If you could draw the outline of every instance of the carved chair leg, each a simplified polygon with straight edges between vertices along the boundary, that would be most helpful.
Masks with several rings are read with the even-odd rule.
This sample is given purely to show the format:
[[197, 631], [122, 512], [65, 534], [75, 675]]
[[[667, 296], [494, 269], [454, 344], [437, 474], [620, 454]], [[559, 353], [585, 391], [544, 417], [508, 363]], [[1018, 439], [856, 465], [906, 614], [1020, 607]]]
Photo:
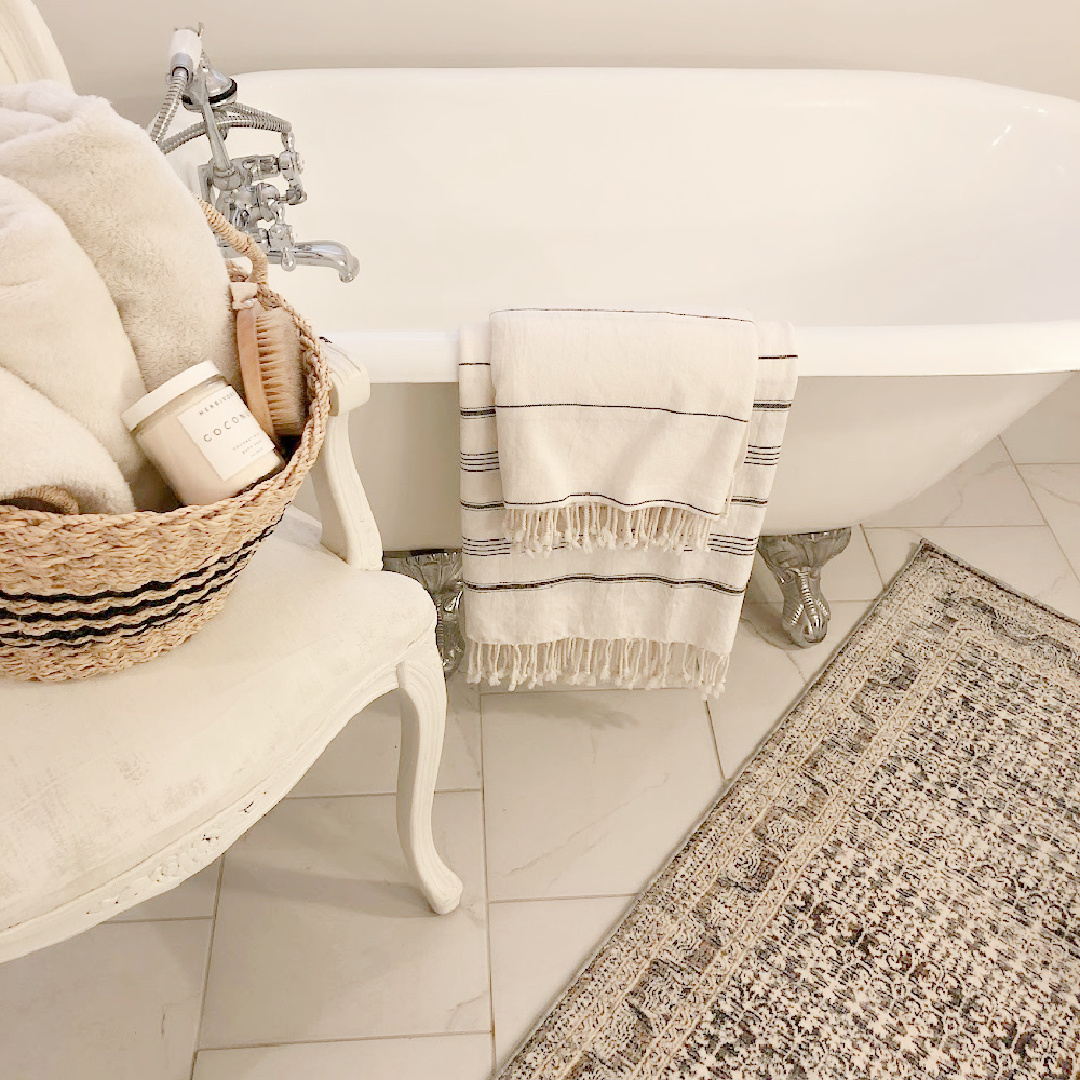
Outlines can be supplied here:
[[432, 806], [437, 773], [441, 758], [446, 714], [446, 692], [441, 658], [432, 639], [415, 647], [397, 667], [397, 677], [401, 691], [401, 743], [397, 795], [397, 819], [399, 836], [407, 860], [419, 879], [422, 890], [435, 913], [446, 914], [458, 907], [463, 888], [460, 880], [442, 861], [436, 850], [432, 833]]
[[821, 569], [827, 561], [844, 550], [850, 540], [851, 528], [843, 528], [788, 535], [761, 536], [758, 543], [758, 551], [780, 585], [784, 601], [782, 625], [793, 642], [803, 648], [822, 642], [827, 633], [830, 610], [820, 588]]

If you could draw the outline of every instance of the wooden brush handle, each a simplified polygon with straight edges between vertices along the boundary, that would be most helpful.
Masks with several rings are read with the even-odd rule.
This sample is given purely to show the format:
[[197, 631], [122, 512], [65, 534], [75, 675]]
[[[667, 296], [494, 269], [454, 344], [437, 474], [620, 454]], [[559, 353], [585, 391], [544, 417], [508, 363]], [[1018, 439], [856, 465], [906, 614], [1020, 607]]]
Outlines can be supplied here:
[[274, 433], [269, 406], [262, 383], [256, 329], [256, 307], [255, 302], [250, 306], [242, 306], [237, 310], [236, 319], [237, 342], [241, 372], [247, 406], [263, 430], [279, 445], [279, 441]]

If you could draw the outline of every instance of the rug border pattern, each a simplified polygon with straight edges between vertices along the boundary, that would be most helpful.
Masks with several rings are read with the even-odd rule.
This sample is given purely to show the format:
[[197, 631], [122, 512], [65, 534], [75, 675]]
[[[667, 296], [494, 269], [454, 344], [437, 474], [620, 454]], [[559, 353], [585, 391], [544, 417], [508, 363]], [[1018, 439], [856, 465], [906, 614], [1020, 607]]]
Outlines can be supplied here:
[[[819, 699], [832, 700], [838, 691], [852, 693], [863, 681], [880, 641], [899, 634], [889, 616], [907, 607], [927, 575], [947, 564], [961, 572], [976, 594], [1007, 596], [1028, 606], [1034, 664], [1048, 678], [1065, 674], [1066, 660], [1047, 643], [1062, 636], [1080, 654], [1080, 622], [978, 570], [929, 541], [924, 539], [737, 775], [577, 973], [553, 1007], [527, 1035], [497, 1075], [502, 1080], [558, 1080], [588, 1048], [592, 1039], [580, 1040], [578, 1016], [587, 1010], [592, 1034], [600, 1032], [627, 995], [613, 988], [632, 986], [637, 976], [658, 956], [678, 925], [659, 901], [665, 896], [675, 896], [674, 908], [685, 909], [736, 859], [739, 847], [782, 788], [818, 744], [829, 723], [816, 706]], [[699, 982], [667, 1027], [673, 1038], [656, 1037], [640, 1062], [626, 1077], [656, 1076], [680, 1044], [687, 1020], [712, 999]], [[853, 790], [867, 780], [895, 740], [901, 737], [922, 695], [912, 692], [885, 731], [875, 735], [873, 761], [863, 760], [844, 786]], [[754, 913], [767, 920], [797, 879], [805, 860], [800, 858], [797, 868], [789, 868], [788, 885], [773, 881], [739, 924], [741, 930], [750, 929]], [[918, 675], [927, 692], [975, 627], [957, 626], [948, 646], [932, 650], [932, 663]], [[820, 813], [799, 842], [808, 851], [816, 840], [818, 849], [830, 835], [833, 824]], [[734, 950], [723, 948], [708, 966], [731, 959]], [[707, 852], [719, 852], [721, 856], [707, 865]]]

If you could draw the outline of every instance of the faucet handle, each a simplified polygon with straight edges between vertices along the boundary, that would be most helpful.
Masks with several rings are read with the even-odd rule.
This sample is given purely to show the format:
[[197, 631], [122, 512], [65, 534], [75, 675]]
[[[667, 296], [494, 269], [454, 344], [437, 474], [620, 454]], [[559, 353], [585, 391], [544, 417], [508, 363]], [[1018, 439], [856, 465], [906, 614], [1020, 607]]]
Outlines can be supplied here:
[[279, 220], [268, 226], [267, 233], [269, 251], [276, 255], [283, 270], [288, 271], [294, 270], [297, 264], [292, 227]]
[[303, 170], [303, 162], [298, 153], [293, 148], [282, 151], [277, 157], [277, 166], [280, 173], [285, 180], [293, 180], [298, 179], [300, 174]]
[[278, 159], [275, 155], [252, 155], [238, 160], [234, 159], [234, 163], [242, 169], [248, 183], [278, 175], [280, 171]]

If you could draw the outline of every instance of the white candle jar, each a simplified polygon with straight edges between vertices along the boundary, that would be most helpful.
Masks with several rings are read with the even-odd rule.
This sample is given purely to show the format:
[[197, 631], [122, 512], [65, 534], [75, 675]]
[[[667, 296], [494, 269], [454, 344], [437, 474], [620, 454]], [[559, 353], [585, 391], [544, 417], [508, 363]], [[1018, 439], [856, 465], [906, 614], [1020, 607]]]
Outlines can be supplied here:
[[122, 414], [123, 420], [148, 458], [152, 461], [181, 502], [190, 505], [208, 503], [231, 497], [279, 471], [285, 465], [269, 436], [261, 428], [238, 393], [227, 382], [211, 362], [203, 362], [183, 371], [140, 399]]

